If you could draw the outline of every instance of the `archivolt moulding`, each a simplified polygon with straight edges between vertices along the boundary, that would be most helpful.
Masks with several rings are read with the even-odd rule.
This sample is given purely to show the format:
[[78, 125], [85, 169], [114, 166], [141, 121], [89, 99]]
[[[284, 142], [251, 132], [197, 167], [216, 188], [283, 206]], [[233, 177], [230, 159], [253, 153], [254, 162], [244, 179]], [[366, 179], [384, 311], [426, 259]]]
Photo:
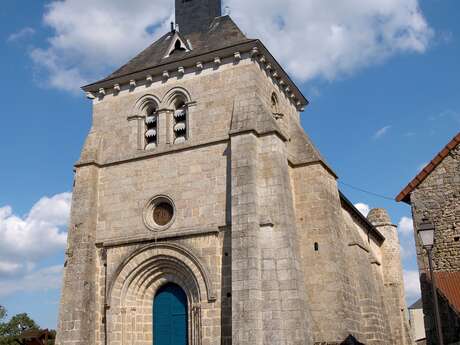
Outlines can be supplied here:
[[[187, 248], [178, 244], [164, 243], [159, 243], [142, 247], [133, 253], [120, 264], [108, 286], [107, 296], [109, 303], [116, 301], [121, 302], [127, 295], [132, 293], [134, 288], [138, 294], [144, 295], [146, 291], [154, 282], [168, 276], [177, 276], [177, 279], [184, 280], [188, 280], [191, 284], [197, 295], [197, 299], [206, 300], [213, 303], [216, 299], [213, 284], [207, 269], [193, 253]], [[131, 293], [127, 293], [130, 289]]]
[[131, 110], [131, 113], [127, 115], [129, 116], [142, 115], [145, 111], [146, 107], [153, 103], [157, 107], [159, 107], [160, 103], [160, 102], [159, 98], [154, 95], [150, 94], [146, 94], [138, 99], [133, 106]]
[[176, 97], [183, 97], [186, 104], [192, 101], [192, 98], [190, 94], [185, 88], [181, 87], [175, 87], [171, 89], [165, 94], [165, 95], [162, 100], [162, 106], [165, 107], [171, 107], [172, 104]]

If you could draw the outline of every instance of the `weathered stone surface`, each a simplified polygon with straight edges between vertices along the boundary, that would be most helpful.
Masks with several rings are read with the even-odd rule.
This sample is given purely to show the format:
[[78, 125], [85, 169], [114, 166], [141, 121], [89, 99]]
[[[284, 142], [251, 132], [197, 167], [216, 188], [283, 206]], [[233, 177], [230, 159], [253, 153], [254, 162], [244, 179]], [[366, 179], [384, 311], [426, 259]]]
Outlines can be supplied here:
[[[391, 297], [398, 309], [403, 307], [402, 283], [400, 263], [387, 257], [390, 251], [399, 258], [396, 233], [392, 227], [389, 243], [355, 209], [345, 205], [337, 187], [336, 176], [328, 166], [301, 127], [297, 104], [254, 54], [249, 51], [239, 51], [237, 61], [233, 51], [219, 56], [220, 64], [212, 63], [214, 56], [195, 69], [184, 69], [180, 74], [168, 73], [168, 79], [157, 76], [94, 100], [93, 124], [76, 169], [76, 181], [61, 306], [58, 345], [152, 345], [152, 306], [156, 291], [165, 283], [172, 282], [182, 287], [186, 293], [189, 305], [189, 345], [286, 345], [341, 344], [350, 334], [364, 344], [401, 345], [404, 331], [393, 320], [405, 321], [385, 307], [389, 276], [395, 284]], [[174, 212], [173, 222], [157, 229], [146, 220], [149, 204], [157, 196], [171, 201]], [[186, 142], [174, 145], [174, 115], [179, 99], [187, 108]], [[150, 105], [156, 109], [158, 142], [153, 150], [145, 150], [145, 118]], [[276, 113], [272, 105], [273, 93], [277, 97]]]
[[[434, 270], [452, 272], [460, 270], [460, 231], [460, 145], [457, 145], [443, 160], [410, 195], [415, 231], [425, 217], [435, 224], [435, 245], [433, 251], [433, 258]], [[418, 263], [421, 275], [421, 282], [423, 305], [425, 317], [425, 327], [427, 334], [427, 345], [436, 344], [436, 334], [434, 320], [434, 308], [430, 282], [427, 278], [428, 268], [427, 255], [420, 242], [419, 237], [415, 234]], [[443, 331], [446, 345], [460, 340], [460, 318], [457, 311], [452, 308], [444, 297], [440, 294], [440, 305], [443, 322]]]

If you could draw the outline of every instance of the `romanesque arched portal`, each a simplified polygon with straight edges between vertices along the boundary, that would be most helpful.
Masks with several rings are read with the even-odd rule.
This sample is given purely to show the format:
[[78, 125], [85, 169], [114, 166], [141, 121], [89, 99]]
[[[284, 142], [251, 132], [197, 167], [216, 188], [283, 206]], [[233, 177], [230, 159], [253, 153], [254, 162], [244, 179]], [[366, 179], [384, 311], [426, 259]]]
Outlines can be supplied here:
[[195, 255], [187, 248], [174, 244], [161, 243], [144, 247], [131, 254], [119, 267], [112, 281], [109, 285], [108, 298], [110, 308], [107, 315], [108, 337], [108, 345], [152, 345], [154, 337], [153, 311], [153, 300], [162, 287], [173, 284], [183, 290], [187, 301], [187, 331], [188, 345], [201, 345], [201, 311], [202, 303], [215, 301], [212, 284], [206, 269]]

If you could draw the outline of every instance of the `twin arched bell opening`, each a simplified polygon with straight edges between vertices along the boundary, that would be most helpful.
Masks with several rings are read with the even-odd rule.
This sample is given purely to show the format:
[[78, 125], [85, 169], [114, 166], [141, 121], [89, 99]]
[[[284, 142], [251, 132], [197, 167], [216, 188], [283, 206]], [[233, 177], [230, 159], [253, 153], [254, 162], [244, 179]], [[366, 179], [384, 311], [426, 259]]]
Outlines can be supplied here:
[[[186, 142], [188, 138], [188, 109], [186, 101], [182, 96], [178, 96], [173, 102], [172, 131], [173, 136], [172, 140], [174, 144], [180, 144]], [[159, 128], [158, 107], [156, 103], [151, 102], [144, 107], [145, 120], [145, 129], [144, 134], [145, 150], [151, 150], [158, 147]]]

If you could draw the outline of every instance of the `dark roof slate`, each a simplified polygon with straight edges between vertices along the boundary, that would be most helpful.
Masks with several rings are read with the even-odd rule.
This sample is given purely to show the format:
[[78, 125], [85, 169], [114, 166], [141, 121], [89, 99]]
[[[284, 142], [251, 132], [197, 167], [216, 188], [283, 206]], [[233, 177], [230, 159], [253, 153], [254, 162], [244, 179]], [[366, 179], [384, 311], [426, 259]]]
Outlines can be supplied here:
[[410, 306], [407, 308], [411, 310], [418, 309], [423, 309], [423, 303], [421, 298], [419, 299]]
[[182, 35], [178, 33], [183, 42], [193, 49], [188, 52], [177, 52], [166, 58], [165, 57], [171, 44], [171, 40], [174, 36], [174, 32], [168, 32], [126, 64], [107, 77], [95, 83], [89, 85], [97, 84], [124, 76], [160, 65], [178, 61], [190, 57], [204, 54], [234, 45], [251, 41], [242, 32], [229, 16], [222, 16], [214, 19], [207, 32], [199, 32], [186, 35]]

